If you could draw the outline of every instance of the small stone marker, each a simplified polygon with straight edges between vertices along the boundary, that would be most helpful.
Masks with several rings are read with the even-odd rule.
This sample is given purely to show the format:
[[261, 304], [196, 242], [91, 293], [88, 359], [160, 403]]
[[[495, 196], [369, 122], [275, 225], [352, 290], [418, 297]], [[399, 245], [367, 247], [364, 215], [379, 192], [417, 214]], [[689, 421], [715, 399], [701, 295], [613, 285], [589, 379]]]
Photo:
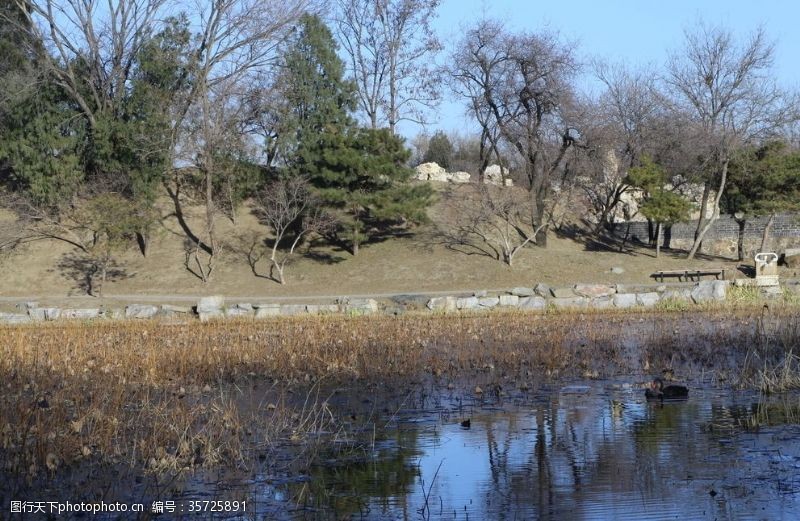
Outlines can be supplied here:
[[775, 286], [779, 285], [778, 274], [778, 255], [773, 252], [760, 252], [755, 255], [756, 281], [756, 286]]

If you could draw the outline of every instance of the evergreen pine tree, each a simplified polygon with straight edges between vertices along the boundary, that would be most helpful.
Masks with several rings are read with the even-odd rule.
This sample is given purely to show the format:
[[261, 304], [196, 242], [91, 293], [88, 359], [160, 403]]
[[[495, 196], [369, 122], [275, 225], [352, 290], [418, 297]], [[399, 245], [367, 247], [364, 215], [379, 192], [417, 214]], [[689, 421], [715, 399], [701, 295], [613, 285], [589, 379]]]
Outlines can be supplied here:
[[366, 222], [383, 225], [407, 220], [417, 222], [425, 219], [424, 209], [432, 196], [428, 185], [410, 186], [406, 183], [413, 173], [405, 166], [410, 154], [405, 148], [402, 140], [387, 130], [359, 129], [350, 114], [355, 108], [355, 86], [344, 78], [344, 67], [336, 52], [336, 44], [330, 31], [318, 16], [304, 15], [298, 36], [286, 55], [286, 75], [283, 82], [296, 130], [295, 147], [288, 170], [293, 175], [307, 176], [325, 205], [336, 210], [344, 233], [355, 255], [366, 236]]
[[453, 153], [453, 147], [447, 135], [443, 131], [438, 131], [429, 139], [428, 147], [423, 158], [423, 162], [434, 162], [446, 170], [450, 170]]
[[680, 195], [665, 188], [669, 181], [668, 173], [658, 164], [648, 157], [644, 155], [640, 166], [631, 169], [627, 179], [628, 183], [639, 188], [644, 191], [644, 198], [639, 208], [640, 212], [650, 221], [656, 223], [657, 227], [656, 236], [656, 258], [660, 256], [660, 238], [662, 227], [679, 221], [688, 218], [691, 206], [688, 200]]

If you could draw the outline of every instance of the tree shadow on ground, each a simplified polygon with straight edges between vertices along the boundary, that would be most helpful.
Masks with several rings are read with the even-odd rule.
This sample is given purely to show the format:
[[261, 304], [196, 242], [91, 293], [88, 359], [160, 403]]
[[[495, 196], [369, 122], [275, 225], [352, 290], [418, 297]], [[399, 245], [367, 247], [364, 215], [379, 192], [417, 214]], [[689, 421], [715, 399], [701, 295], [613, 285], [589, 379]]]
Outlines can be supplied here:
[[110, 282], [115, 282], [134, 277], [125, 268], [112, 259], [105, 263], [105, 280], [103, 280], [103, 263], [96, 258], [83, 252], [69, 252], [62, 256], [56, 266], [61, 275], [69, 279], [74, 283], [72, 289], [91, 296], [102, 296], [103, 284]]
[[[366, 236], [359, 244], [359, 248], [378, 244], [395, 239], [409, 238], [417, 236], [417, 231], [410, 229], [406, 223], [398, 221], [391, 221], [371, 219], [365, 219], [364, 224], [366, 231]], [[339, 226], [338, 229], [322, 237], [322, 242], [314, 244], [326, 245], [334, 252], [352, 255], [353, 251], [352, 241], [347, 237], [348, 231], [344, 226]], [[324, 253], [321, 261], [326, 262], [325, 258]]]
[[[411, 248], [420, 252], [428, 254], [432, 253], [436, 247], [440, 247], [452, 252], [458, 253], [463, 255], [484, 257], [497, 261], [502, 261], [501, 253], [489, 243], [484, 243], [474, 239], [474, 238], [462, 237], [450, 232], [445, 228], [435, 225], [415, 235], [416, 241], [411, 244]], [[536, 246], [534, 243], [527, 246], [532, 248]]]
[[[265, 237], [258, 233], [251, 231], [232, 236], [226, 244], [227, 249], [246, 262], [255, 277], [276, 281], [276, 277], [271, 272], [270, 252], [275, 242], [273, 238]], [[292, 264], [301, 258], [324, 264], [331, 265], [344, 261], [344, 257], [331, 253], [314, 250], [322, 244], [328, 245], [327, 241], [318, 238], [305, 241], [302, 246], [296, 250], [296, 258], [290, 259], [289, 263]], [[296, 237], [289, 235], [284, 238], [283, 242], [290, 244]]]
[[607, 231], [597, 232], [591, 231], [591, 223], [585, 222], [580, 223], [572, 223], [560, 226], [555, 231], [556, 235], [561, 238], [566, 238], [583, 245], [586, 252], [608, 252], [629, 255], [635, 255], [640, 254], [636, 247], [644, 245], [636, 237], [632, 238], [622, 239]]
[[[656, 258], [656, 246], [643, 242], [637, 235], [623, 239], [608, 230], [597, 232], [591, 231], [591, 223], [585, 222], [581, 224], [573, 224], [562, 226], [555, 231], [560, 238], [567, 238], [584, 245], [584, 250], [588, 252], [605, 252], [621, 254], [632, 256], [645, 256]], [[687, 258], [688, 250], [662, 246], [660, 251], [661, 257], [686, 260], [688, 262], [693, 262]], [[694, 260], [724, 262], [731, 262], [737, 259], [700, 251], [696, 253]]]

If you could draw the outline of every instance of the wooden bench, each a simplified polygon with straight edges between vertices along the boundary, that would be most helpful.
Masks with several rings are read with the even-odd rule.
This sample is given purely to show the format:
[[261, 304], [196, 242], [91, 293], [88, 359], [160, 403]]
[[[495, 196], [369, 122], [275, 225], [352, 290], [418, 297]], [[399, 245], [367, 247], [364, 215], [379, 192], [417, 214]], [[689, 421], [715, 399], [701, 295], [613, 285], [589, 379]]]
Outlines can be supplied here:
[[650, 276], [661, 282], [664, 282], [665, 277], [676, 277], [681, 281], [685, 280], [689, 281], [700, 280], [701, 277], [706, 276], [713, 276], [717, 279], [725, 280], [725, 268], [720, 268], [716, 269], [695, 269], [673, 270], [663, 270], [654, 273]]

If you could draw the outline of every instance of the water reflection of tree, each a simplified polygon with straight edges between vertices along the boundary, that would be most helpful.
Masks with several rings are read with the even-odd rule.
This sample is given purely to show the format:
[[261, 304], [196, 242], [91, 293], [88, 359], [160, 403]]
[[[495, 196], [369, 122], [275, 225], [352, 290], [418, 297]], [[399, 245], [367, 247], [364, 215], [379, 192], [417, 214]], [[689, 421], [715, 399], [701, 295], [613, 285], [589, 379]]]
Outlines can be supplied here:
[[[645, 494], [663, 485], [665, 474], [677, 480], [676, 469], [684, 469], [699, 457], [703, 444], [699, 443], [695, 449], [687, 450], [688, 427], [699, 412], [691, 405], [645, 410], [644, 417], [634, 422], [625, 423], [614, 420], [610, 404], [599, 402], [578, 407], [562, 404], [556, 398], [550, 407], [539, 407], [529, 416], [503, 416], [503, 423], [488, 421], [485, 426], [492, 486], [487, 486], [484, 495], [484, 505], [491, 505], [490, 514], [498, 518], [558, 517], [578, 508], [587, 495], [608, 492], [638, 492]], [[516, 440], [528, 444], [527, 458], [514, 457], [512, 447]], [[519, 424], [529, 418], [533, 421], [530, 438], [521, 437]]]
[[418, 447], [420, 431], [413, 429], [396, 429], [388, 433], [388, 437], [379, 443], [388, 449], [377, 458], [366, 460], [357, 454], [331, 454], [331, 459], [339, 461], [328, 465], [321, 465], [312, 469], [310, 482], [294, 487], [294, 501], [305, 508], [318, 509], [337, 513], [338, 518], [348, 519], [350, 515], [356, 516], [365, 515], [377, 506], [385, 515], [396, 510], [402, 510], [405, 520], [416, 516], [415, 505], [409, 504], [411, 493], [416, 486], [419, 471], [416, 465], [421, 453]]
[[[459, 431], [465, 438], [455, 438], [473, 446], [477, 436], [485, 436], [489, 475], [477, 477], [481, 496], [470, 502], [469, 518], [494, 519], [565, 519], [597, 516], [598, 512], [585, 510], [602, 504], [612, 517], [616, 502], [622, 498], [629, 503], [618, 507], [624, 510], [641, 497], [641, 507], [665, 508], [690, 517], [702, 498], [695, 495], [705, 478], [717, 479], [720, 469], [709, 463], [709, 453], [719, 457], [729, 451], [728, 460], [736, 461], [739, 445], [717, 443], [720, 436], [730, 436], [732, 428], [757, 411], [756, 407], [685, 402], [678, 404], [645, 404], [640, 401], [613, 404], [603, 397], [565, 398], [557, 395], [534, 410], [497, 412], [473, 417], [471, 431]], [[436, 436], [428, 430], [411, 430], [392, 432], [391, 445], [399, 448], [381, 460], [318, 470], [307, 493], [306, 505], [357, 518], [373, 508], [367, 517], [417, 519], [422, 500], [417, 462], [423, 454], [420, 443], [428, 447]], [[439, 501], [439, 483], [449, 480], [446, 464], [434, 487], [435, 517]], [[442, 498], [445, 511], [455, 507], [461, 511], [463, 505], [449, 504], [445, 494]], [[721, 501], [704, 506], [712, 511], [726, 504]], [[473, 489], [456, 486], [455, 492]], [[718, 514], [726, 518], [726, 511], [720, 510]]]

